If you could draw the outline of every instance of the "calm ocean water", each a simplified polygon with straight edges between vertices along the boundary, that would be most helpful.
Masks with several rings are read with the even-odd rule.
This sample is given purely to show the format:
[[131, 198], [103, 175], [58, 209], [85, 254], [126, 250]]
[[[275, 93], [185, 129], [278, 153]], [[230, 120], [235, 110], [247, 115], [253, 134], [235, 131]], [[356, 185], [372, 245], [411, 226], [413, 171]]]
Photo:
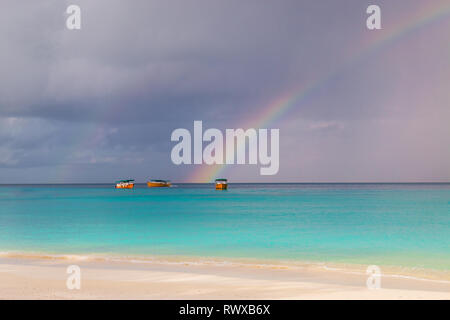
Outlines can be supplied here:
[[374, 264], [450, 270], [450, 184], [231, 184], [229, 191], [215, 191], [212, 184], [202, 185], [179, 184], [171, 188], [148, 188], [139, 184], [135, 190], [115, 190], [112, 185], [30, 185], [0, 186], [0, 252], [34, 252], [58, 254], [90, 254], [188, 256], [228, 258], [245, 258], [323, 262]]

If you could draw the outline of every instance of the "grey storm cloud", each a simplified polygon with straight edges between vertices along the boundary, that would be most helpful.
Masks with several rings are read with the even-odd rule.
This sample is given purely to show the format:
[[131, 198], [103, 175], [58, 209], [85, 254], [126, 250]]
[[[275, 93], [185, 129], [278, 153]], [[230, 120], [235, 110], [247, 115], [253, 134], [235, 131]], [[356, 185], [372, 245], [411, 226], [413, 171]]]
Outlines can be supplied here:
[[[194, 168], [173, 166], [170, 162], [170, 133], [177, 127], [191, 127], [194, 120], [203, 120], [206, 126], [222, 128], [238, 126], [261, 111], [266, 105], [292, 88], [324, 76], [346, 63], [351, 67], [322, 83], [275, 124], [281, 129], [281, 169], [274, 181], [390, 180], [397, 166], [427, 150], [431, 156], [421, 161], [413, 161], [403, 175], [395, 176], [396, 180], [444, 180], [450, 178], [450, 151], [437, 147], [448, 143], [449, 130], [442, 127], [449, 114], [449, 95], [442, 83], [449, 83], [448, 42], [450, 35], [447, 21], [440, 26], [431, 26], [405, 40], [406, 45], [396, 45], [351, 65], [351, 56], [367, 43], [368, 32], [365, 27], [367, 1], [302, 1], [294, 0], [272, 1], [208, 1], [204, 0], [186, 1], [53, 0], [31, 1], [3, 0], [0, 5], [0, 182], [107, 182], [122, 176], [145, 177], [155, 172], [173, 179], [183, 180]], [[405, 14], [420, 9], [421, 1], [379, 1], [383, 9], [383, 32], [388, 33]], [[82, 30], [70, 31], [65, 28], [66, 9], [69, 4], [78, 4], [82, 11]], [[253, 180], [262, 179], [246, 167], [229, 172], [231, 178]], [[415, 127], [428, 135], [429, 140], [399, 137], [398, 127], [414, 136]], [[395, 165], [391, 166], [373, 156], [374, 150], [390, 153]], [[396, 154], [396, 146], [406, 146], [401, 153]], [[362, 169], [356, 170], [345, 167], [350, 163]], [[369, 174], [361, 168], [374, 168]]]
[[278, 9], [278, 20], [273, 17], [275, 5], [265, 6], [253, 2], [243, 5], [236, 1], [222, 2], [199, 1], [195, 5], [182, 2], [160, 2], [137, 1], [130, 5], [120, 1], [81, 1], [83, 28], [80, 32], [71, 32], [65, 29], [64, 1], [43, 1], [45, 5], [35, 3], [26, 5], [13, 2], [2, 13], [2, 39], [6, 39], [2, 53], [2, 61], [9, 61], [3, 67], [1, 93], [2, 113], [8, 115], [38, 116], [68, 120], [125, 121], [155, 121], [170, 116], [172, 112], [184, 110], [191, 114], [196, 111], [200, 114], [207, 109], [226, 106], [225, 111], [241, 107], [238, 101], [259, 91], [263, 92], [284, 85], [278, 81], [289, 68], [285, 58], [293, 51], [287, 33], [292, 27], [280, 17], [294, 4]]

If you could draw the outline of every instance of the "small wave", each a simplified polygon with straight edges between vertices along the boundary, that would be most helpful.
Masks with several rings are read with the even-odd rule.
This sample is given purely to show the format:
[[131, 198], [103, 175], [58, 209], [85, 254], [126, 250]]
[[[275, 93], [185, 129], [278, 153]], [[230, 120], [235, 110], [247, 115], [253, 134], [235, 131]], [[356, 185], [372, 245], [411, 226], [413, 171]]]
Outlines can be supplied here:
[[[0, 251], [0, 258], [5, 258], [60, 261], [89, 262], [102, 262], [163, 265], [186, 266], [197, 266], [230, 267], [254, 269], [281, 270], [301, 271], [310, 270], [321, 270], [358, 275], [366, 275], [366, 271], [367, 265], [347, 264], [337, 264], [320, 262], [298, 261], [267, 260], [226, 258], [197, 257], [179, 256], [144, 256], [94, 253], [90, 254], [54, 254], [31, 252]], [[448, 271], [441, 271], [411, 268], [404, 268], [380, 266], [382, 270], [387, 270], [387, 272], [382, 272], [382, 278], [398, 278], [447, 284], [450, 284], [450, 280], [446, 280], [449, 276]]]
[[87, 255], [67, 254], [53, 254], [39, 253], [17, 252], [8, 252], [2, 251], [4, 252], [0, 252], [0, 258], [6, 258], [25, 259], [48, 260], [59, 260], [82, 261], [87, 261], [93, 258]]

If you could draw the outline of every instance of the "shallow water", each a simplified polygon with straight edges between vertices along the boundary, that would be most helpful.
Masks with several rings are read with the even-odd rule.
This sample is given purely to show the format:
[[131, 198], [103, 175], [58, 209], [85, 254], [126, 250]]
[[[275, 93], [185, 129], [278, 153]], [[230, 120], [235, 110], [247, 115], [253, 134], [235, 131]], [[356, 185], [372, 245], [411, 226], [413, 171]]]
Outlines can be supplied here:
[[0, 252], [36, 252], [54, 254], [93, 254], [133, 256], [190, 256], [228, 258], [245, 258], [338, 263], [371, 264], [442, 270], [450, 270], [450, 184], [230, 184], [228, 191], [215, 191], [212, 184], [182, 184], [169, 188], [148, 188], [140, 184], [133, 190], [116, 190], [110, 185], [28, 185], [0, 186]]

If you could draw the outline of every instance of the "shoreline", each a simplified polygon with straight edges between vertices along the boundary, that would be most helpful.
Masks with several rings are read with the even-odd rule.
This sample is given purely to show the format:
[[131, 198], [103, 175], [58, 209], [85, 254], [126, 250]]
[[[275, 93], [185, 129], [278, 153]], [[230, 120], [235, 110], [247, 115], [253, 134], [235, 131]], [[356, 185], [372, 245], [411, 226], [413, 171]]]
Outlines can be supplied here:
[[[139, 254], [129, 255], [114, 253], [89, 253], [85, 254], [71, 253], [67, 254], [61, 253], [30, 252], [10, 251], [0, 251], [0, 263], [2, 259], [15, 259], [18, 261], [43, 261], [66, 262], [77, 263], [75, 262], [98, 263], [120, 263], [134, 265], [164, 265], [205, 266], [228, 267], [237, 267], [254, 269], [283, 270], [300, 271], [305, 269], [316, 270], [332, 271], [350, 274], [365, 275], [369, 264], [328, 262], [297, 260], [248, 258], [216, 257], [173, 255], [149, 255]], [[439, 270], [435, 269], [398, 266], [377, 265], [381, 268], [384, 277], [399, 278], [450, 284], [450, 270]]]
[[[366, 266], [355, 266], [351, 269], [334, 268], [328, 265], [306, 264], [287, 265], [275, 264], [256, 264], [216, 261], [175, 260], [169, 261], [155, 260], [121, 260], [89, 259], [75, 255], [21, 257], [2, 254], [0, 258], [0, 299], [195, 299], [360, 299], [450, 299], [450, 282], [447, 278], [437, 279], [424, 279], [407, 275], [397, 275], [385, 272], [382, 266], [381, 289], [373, 290], [368, 289], [366, 283], [368, 276], [365, 272]], [[78, 265], [82, 273], [82, 290], [70, 290], [66, 289], [67, 267], [74, 264]]]

